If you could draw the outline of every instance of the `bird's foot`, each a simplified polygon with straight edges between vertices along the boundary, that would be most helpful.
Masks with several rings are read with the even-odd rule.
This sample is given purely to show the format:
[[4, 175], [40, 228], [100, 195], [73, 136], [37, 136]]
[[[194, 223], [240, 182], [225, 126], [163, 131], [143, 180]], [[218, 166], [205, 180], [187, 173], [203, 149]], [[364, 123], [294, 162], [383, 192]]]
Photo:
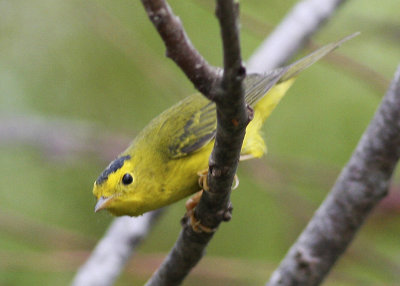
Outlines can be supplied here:
[[[198, 180], [199, 185], [202, 190], [208, 191], [209, 189], [208, 183], [207, 180], [208, 173], [208, 169], [205, 169], [205, 170], [198, 172], [199, 179]], [[235, 173], [234, 180], [232, 186], [232, 190], [236, 189], [239, 185], [239, 179], [237, 175]]]
[[[187, 215], [190, 219], [190, 223], [194, 231], [199, 233], [202, 232], [208, 233], [212, 233], [216, 231], [216, 229], [207, 227], [202, 224], [195, 216], [195, 209], [199, 202], [201, 198], [203, 191], [208, 191], [209, 187], [207, 181], [208, 169], [198, 172], [199, 180], [199, 186], [203, 189], [198, 192], [186, 202]], [[239, 178], [235, 175], [233, 184], [232, 189], [236, 189], [239, 184]], [[231, 213], [231, 206], [227, 213]], [[224, 219], [225, 220], [229, 220], [228, 218]]]
[[195, 232], [199, 233], [203, 232], [208, 233], [212, 233], [216, 231], [216, 229], [210, 228], [203, 225], [201, 223], [195, 216], [195, 209], [199, 202], [203, 192], [203, 190], [197, 192], [194, 196], [187, 200], [186, 204], [185, 204], [187, 212], [186, 213], [187, 217], [189, 217], [192, 228]]

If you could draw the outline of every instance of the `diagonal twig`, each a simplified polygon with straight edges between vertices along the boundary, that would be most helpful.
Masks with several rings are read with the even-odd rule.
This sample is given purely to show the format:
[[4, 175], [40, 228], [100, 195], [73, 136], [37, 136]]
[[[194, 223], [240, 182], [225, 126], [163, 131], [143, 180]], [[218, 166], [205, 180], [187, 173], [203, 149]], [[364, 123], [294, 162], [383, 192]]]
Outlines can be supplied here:
[[172, 59], [182, 70], [200, 92], [207, 96], [211, 96], [213, 95], [221, 77], [219, 70], [217, 68], [210, 66], [207, 62], [193, 46], [185, 31], [184, 30], [180, 20], [173, 12], [171, 8], [165, 0], [142, 0], [142, 3], [146, 10], [148, 16], [154, 25], [163, 40], [167, 50], [166, 55]]
[[[114, 220], [105, 236], [98, 244], [87, 261], [79, 270], [72, 283], [73, 286], [90, 285], [103, 286], [112, 285], [122, 270], [128, 259], [131, 258], [132, 252], [139, 243], [146, 237], [150, 227], [159, 216], [163, 210], [157, 210], [135, 218], [125, 216]], [[117, 233], [120, 235], [107, 235]], [[91, 273], [91, 275], [86, 274]]]
[[390, 86], [374, 117], [361, 139], [348, 164], [345, 166], [328, 196], [316, 212], [314, 216], [274, 273], [267, 285], [271, 286], [280, 285], [319, 285], [339, 257], [343, 253], [366, 218], [376, 204], [387, 194], [391, 177], [400, 156], [400, 65]]

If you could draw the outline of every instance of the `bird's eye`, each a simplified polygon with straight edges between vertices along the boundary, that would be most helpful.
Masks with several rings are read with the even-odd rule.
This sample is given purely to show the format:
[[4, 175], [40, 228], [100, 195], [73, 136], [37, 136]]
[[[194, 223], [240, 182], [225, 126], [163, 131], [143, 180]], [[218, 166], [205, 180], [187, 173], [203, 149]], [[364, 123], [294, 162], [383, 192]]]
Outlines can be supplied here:
[[122, 183], [125, 185], [128, 185], [132, 183], [133, 179], [132, 175], [128, 173], [124, 174], [124, 175], [122, 179]]

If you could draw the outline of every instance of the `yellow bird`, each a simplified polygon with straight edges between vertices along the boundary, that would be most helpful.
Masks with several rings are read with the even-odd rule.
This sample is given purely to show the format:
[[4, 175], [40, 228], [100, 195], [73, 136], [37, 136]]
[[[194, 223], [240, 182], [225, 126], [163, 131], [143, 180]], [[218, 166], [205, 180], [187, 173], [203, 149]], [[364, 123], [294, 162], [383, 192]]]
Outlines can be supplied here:
[[[93, 193], [98, 200], [95, 208], [95, 212], [105, 209], [118, 216], [124, 215], [137, 216], [173, 203], [199, 191], [198, 178], [198, 173], [208, 167], [208, 160], [214, 144], [214, 138], [216, 131], [216, 105], [200, 94], [194, 94], [182, 100], [152, 120], [138, 135], [127, 149], [123, 152], [103, 171], [94, 184]], [[260, 132], [263, 123], [279, 102], [293, 82], [298, 73], [311, 65], [349, 39], [352, 35], [337, 42], [326, 45], [313, 53], [288, 66], [286, 71], [274, 85], [276, 70], [262, 75], [258, 74], [248, 75], [244, 81], [245, 89], [245, 100], [254, 110], [254, 117], [247, 127], [241, 153], [241, 159], [257, 158], [262, 156], [266, 151], [266, 146]]]

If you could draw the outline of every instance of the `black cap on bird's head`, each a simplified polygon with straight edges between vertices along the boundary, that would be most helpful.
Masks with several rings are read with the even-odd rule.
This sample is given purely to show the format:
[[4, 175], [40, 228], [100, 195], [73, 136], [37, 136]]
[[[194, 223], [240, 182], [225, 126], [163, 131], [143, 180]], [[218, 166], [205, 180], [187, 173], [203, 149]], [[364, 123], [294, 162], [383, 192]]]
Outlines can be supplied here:
[[[116, 191], [113, 186], [116, 186], [119, 178], [111, 178], [113, 173], [114, 173], [121, 169], [124, 165], [125, 161], [130, 159], [132, 157], [129, 155], [118, 157], [118, 158], [111, 162], [105, 170], [101, 174], [97, 179], [94, 184], [93, 193], [97, 199], [97, 202], [95, 208], [95, 212], [108, 208], [111, 202], [115, 199]], [[129, 184], [133, 181], [133, 177], [129, 173], [123, 175], [122, 180], [123, 185]]]
[[110, 163], [108, 167], [104, 170], [95, 182], [96, 185], [100, 185], [107, 180], [110, 174], [115, 172], [121, 168], [124, 164], [125, 161], [130, 159], [131, 157], [130, 155], [126, 155], [126, 156], [119, 157]]

